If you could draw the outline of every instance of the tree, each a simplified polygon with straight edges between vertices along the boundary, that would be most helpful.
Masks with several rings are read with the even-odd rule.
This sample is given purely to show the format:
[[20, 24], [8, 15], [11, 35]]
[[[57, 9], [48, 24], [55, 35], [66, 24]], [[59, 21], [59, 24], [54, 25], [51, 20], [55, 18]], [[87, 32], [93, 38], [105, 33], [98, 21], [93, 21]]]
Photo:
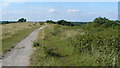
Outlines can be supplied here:
[[97, 18], [95, 18], [94, 21], [96, 23], [101, 24], [99, 25], [106, 23], [104, 22], [109, 21], [109, 19], [108, 19], [104, 17], [105, 18], [99, 17]]
[[47, 20], [46, 23], [54, 23], [55, 25], [55, 22], [51, 20]]
[[24, 18], [22, 18], [17, 21], [19, 22], [24, 22], [28, 21]]
[[75, 25], [71, 22], [65, 21], [66, 20], [61, 20], [57, 22], [57, 24], [69, 26], [73, 26]]
[[93, 22], [94, 22], [93, 25], [95, 27], [102, 26], [103, 28], [107, 28], [111, 27], [116, 28], [117, 24], [118, 26], [118, 21], [113, 21], [108, 19], [104, 17], [105, 18], [99, 17], [97, 18], [95, 18]]

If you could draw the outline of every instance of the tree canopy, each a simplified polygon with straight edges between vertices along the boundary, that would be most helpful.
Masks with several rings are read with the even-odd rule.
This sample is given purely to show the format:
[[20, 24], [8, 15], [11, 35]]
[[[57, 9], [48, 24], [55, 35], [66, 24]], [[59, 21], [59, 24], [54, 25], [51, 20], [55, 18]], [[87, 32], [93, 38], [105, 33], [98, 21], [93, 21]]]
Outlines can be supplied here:
[[17, 21], [20, 22], [25, 22], [28, 21], [24, 18], [21, 18]]
[[63, 20], [59, 20], [57, 23], [57, 24], [70, 26], [74, 26], [75, 25], [71, 22], [70, 22]]
[[54, 23], [55, 25], [55, 22], [51, 20], [48, 20], [45, 22], [50, 23]]
[[97, 18], [95, 18], [93, 22], [101, 24], [103, 24], [107, 21], [109, 21], [109, 19], [108, 19], [104, 17], [105, 18], [99, 17]]
[[99, 17], [97, 18], [95, 18], [93, 22], [94, 23], [94, 27], [97, 27], [102, 25], [103, 26], [106, 28], [111, 27], [111, 26], [114, 27], [118, 25], [118, 21], [113, 21], [108, 19], [104, 17], [105, 18]]

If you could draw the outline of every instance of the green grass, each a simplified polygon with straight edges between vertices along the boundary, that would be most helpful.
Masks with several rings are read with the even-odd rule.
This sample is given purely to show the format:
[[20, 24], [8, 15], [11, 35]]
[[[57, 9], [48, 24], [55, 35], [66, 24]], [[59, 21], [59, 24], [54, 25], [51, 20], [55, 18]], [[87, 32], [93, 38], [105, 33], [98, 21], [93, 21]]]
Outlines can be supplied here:
[[[6, 52], [11, 50], [12, 47], [13, 49], [15, 45], [20, 41], [27, 36], [33, 31], [36, 29], [42, 27], [39, 25], [34, 25], [36, 26], [32, 25], [34, 23], [12, 23], [14, 24], [9, 24], [3, 25], [3, 27], [2, 32], [3, 30], [2, 34], [2, 38], [3, 36], [2, 41], [2, 52], [5, 53], [6, 53]], [[6, 33], [10, 32], [9, 33], [9, 34]]]
[[38, 47], [36, 47], [36, 49], [31, 57], [31, 65], [36, 66], [118, 66], [120, 63], [119, 58], [118, 60], [119, 50], [118, 52], [119, 48], [118, 32], [118, 28], [116, 25], [116, 28], [111, 27], [107, 28], [102, 25], [96, 28], [94, 23], [90, 23], [82, 26], [73, 26], [75, 27], [69, 26], [63, 26], [50, 24], [44, 29], [39, 33], [38, 42], [42, 45]]

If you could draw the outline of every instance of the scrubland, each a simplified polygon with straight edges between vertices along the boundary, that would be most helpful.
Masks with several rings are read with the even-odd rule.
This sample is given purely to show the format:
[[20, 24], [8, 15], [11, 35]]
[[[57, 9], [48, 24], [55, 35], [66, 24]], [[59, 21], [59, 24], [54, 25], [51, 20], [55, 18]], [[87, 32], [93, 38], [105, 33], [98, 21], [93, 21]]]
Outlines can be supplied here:
[[120, 44], [119, 40], [118, 33], [119, 26], [112, 22], [113, 21], [108, 21], [110, 22], [100, 24], [100, 23], [91, 22], [87, 24], [79, 26], [67, 26], [55, 24], [48, 24], [48, 26], [40, 31], [39, 36], [37, 41], [33, 43], [33, 48], [34, 46], [35, 50], [32, 56], [31, 57], [31, 65], [36, 66], [119, 66], [120, 64], [119, 56], [120, 54], [119, 48], [120, 50]]

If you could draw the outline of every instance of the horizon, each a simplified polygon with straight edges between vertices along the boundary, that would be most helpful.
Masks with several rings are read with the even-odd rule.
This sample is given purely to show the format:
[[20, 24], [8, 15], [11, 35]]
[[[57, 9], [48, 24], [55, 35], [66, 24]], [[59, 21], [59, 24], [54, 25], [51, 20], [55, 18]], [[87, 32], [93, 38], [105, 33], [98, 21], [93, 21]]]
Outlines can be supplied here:
[[[44, 20], [42, 21], [43, 20], [36, 21], [28, 20], [25, 22], [46, 22], [48, 20]], [[66, 20], [64, 21], [73, 22], [91, 22], [95, 20], [89, 21], [70, 21]], [[6, 21], [11, 22], [11, 21], [16, 22], [19, 20], [2, 20], [4, 21], [0, 20], [0, 22]], [[51, 20], [55, 22], [59, 21], [61, 20]], [[60, 19], [63, 20], [65, 19]], [[115, 21], [117, 20], [112, 20]], [[102, 18], [104, 18], [103, 16]], [[109, 20], [111, 20], [110, 18]], [[98, 17], [97, 16], [97, 18], [98, 18]], [[26, 19], [26, 18], [25, 17], [25, 19]], [[107, 19], [108, 19], [108, 18], [107, 17]]]
[[26, 18], [29, 21], [42, 21], [51, 20], [55, 21], [62, 20], [72, 21], [85, 22], [89, 22], [94, 20], [95, 18], [100, 17], [105, 17], [111, 20], [118, 20], [118, 6], [117, 8], [118, 4], [117, 2], [37, 2], [39, 3], [35, 2], [22, 2], [20, 3], [16, 2], [18, 3], [13, 3], [7, 4], [9, 3], [4, 3], [2, 6], [2, 20], [0, 21], [6, 21], [4, 20], [8, 21], [19, 20], [17, 19], [24, 17], [22, 18]]

